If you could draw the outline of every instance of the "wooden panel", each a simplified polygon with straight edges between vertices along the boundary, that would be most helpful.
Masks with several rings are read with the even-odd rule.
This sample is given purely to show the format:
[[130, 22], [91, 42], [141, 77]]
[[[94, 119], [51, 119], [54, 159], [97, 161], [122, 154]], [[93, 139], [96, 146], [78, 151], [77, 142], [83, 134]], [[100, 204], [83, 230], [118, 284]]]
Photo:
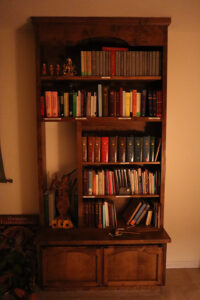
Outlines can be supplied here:
[[81, 247], [48, 247], [42, 249], [42, 260], [43, 266], [42, 285], [45, 287], [51, 286], [52, 287], [60, 287], [65, 288], [75, 286], [97, 286], [101, 284], [102, 278], [101, 272], [102, 268], [102, 258], [101, 249], [97, 249], [94, 247], [87, 247], [89, 248]]
[[162, 271], [161, 273], [162, 266], [162, 262], [163, 252], [161, 247], [157, 246], [140, 246], [136, 247], [110, 247], [104, 250], [104, 284], [110, 286], [123, 286], [146, 285], [154, 285], [162, 283]]
[[154, 46], [152, 45], [160, 46], [165, 44], [165, 38], [163, 30], [164, 27], [169, 25], [171, 19], [167, 18], [129, 18], [53, 18], [43, 18], [43, 22], [41, 22], [41, 18], [32, 18], [33, 22], [39, 25], [40, 40], [57, 44], [60, 42], [67, 43], [72, 45], [83, 40], [101, 38], [105, 37], [105, 33], [108, 38], [113, 38], [124, 41], [132, 46]]

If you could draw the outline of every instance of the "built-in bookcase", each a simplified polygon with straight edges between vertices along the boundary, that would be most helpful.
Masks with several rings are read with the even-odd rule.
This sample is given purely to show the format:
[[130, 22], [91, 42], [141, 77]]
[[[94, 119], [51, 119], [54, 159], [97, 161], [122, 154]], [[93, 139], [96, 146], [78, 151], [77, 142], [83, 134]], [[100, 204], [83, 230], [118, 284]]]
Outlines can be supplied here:
[[[39, 239], [40, 282], [45, 287], [68, 286], [70, 281], [76, 286], [116, 286], [142, 284], [164, 284], [166, 244], [170, 239], [164, 229], [165, 151], [166, 138], [167, 34], [170, 18], [43, 18], [33, 17], [32, 21], [34, 25], [36, 34], [37, 100], [38, 157], [41, 233]], [[55, 173], [61, 176], [75, 169], [77, 182], [71, 194], [71, 217], [75, 227], [66, 232], [49, 228], [49, 205], [55, 205], [55, 193], [50, 195], [49, 187]], [[74, 266], [78, 274], [80, 268], [85, 269], [90, 262], [94, 278], [75, 275], [70, 278], [69, 260], [71, 262], [69, 247], [72, 247], [72, 261], [76, 259], [76, 251], [80, 252], [80, 264]], [[146, 272], [141, 269], [126, 271], [125, 257], [136, 264], [140, 264], [140, 257], [146, 260]], [[55, 272], [60, 279], [52, 274], [55, 266], [49, 262], [55, 253], [60, 263]], [[114, 229], [120, 227], [127, 233], [119, 237], [113, 235]], [[65, 267], [67, 272], [61, 273], [63, 259], [69, 263]], [[124, 255], [118, 254], [118, 247], [122, 247]], [[121, 266], [119, 270], [114, 263], [115, 259]], [[87, 259], [82, 248], [86, 244]], [[56, 210], [51, 217], [57, 217]], [[105, 247], [109, 246], [108, 252]]]

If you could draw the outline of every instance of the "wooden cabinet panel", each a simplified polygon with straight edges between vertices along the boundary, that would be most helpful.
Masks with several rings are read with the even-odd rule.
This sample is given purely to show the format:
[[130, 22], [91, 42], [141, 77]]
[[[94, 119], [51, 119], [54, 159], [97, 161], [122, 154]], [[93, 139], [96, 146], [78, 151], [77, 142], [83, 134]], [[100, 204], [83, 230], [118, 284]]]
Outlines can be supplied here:
[[102, 249], [97, 249], [94, 247], [47, 247], [42, 249], [42, 262], [43, 266], [42, 275], [42, 285], [47, 287], [49, 286], [53, 287], [57, 287], [61, 286], [63, 287], [82, 286], [99, 286], [102, 280]]
[[162, 247], [156, 246], [146, 246], [128, 247], [109, 247], [104, 249], [104, 284], [110, 286], [121, 286], [144, 285], [154, 285], [162, 283], [162, 277], [161, 273], [163, 257], [164, 253]]

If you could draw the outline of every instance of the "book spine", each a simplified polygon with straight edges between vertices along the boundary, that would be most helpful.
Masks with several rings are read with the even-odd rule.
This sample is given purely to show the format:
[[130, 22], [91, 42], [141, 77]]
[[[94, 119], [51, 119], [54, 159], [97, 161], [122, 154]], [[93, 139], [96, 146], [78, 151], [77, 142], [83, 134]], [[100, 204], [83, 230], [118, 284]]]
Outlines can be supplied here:
[[134, 137], [132, 136], [128, 136], [126, 140], [127, 140], [127, 146], [126, 144], [127, 154], [126, 161], [129, 162], [133, 162], [134, 160]]
[[109, 139], [109, 161], [112, 162], [117, 162], [117, 136], [111, 136]]
[[82, 137], [82, 160], [83, 162], [87, 162], [87, 137], [85, 136], [86, 137]]
[[118, 139], [119, 143], [118, 144], [118, 161], [121, 162], [125, 162], [126, 160], [126, 137], [120, 136]]
[[88, 162], [94, 162], [94, 151], [95, 137], [89, 136], [88, 137]]
[[101, 160], [101, 137], [95, 137], [94, 153], [94, 161], [96, 162], [100, 162]]
[[101, 162], [108, 162], [109, 150], [109, 137], [101, 137]]

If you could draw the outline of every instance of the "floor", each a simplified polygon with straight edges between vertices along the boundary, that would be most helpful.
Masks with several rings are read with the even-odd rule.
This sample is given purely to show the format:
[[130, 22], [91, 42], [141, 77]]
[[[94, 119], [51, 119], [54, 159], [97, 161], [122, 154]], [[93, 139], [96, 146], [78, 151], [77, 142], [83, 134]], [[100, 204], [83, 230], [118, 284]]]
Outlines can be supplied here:
[[166, 275], [166, 284], [164, 287], [160, 287], [148, 288], [144, 289], [140, 288], [115, 290], [80, 290], [60, 292], [49, 291], [45, 291], [37, 290], [37, 300], [77, 300], [81, 299], [88, 300], [112, 300], [110, 299], [119, 300], [200, 300], [200, 269], [168, 269]]

